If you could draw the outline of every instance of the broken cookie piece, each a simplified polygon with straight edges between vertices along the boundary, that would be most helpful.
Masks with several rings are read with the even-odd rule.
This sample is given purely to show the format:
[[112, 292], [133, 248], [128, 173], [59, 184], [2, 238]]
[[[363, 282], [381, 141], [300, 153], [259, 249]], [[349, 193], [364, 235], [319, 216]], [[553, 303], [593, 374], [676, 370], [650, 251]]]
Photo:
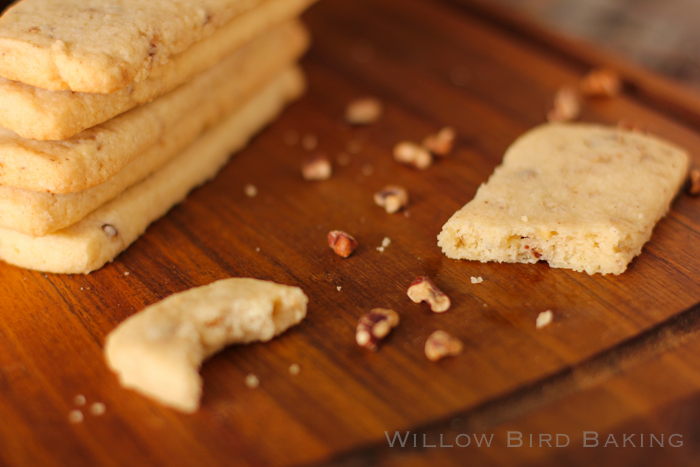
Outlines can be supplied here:
[[198, 371], [202, 361], [228, 345], [270, 340], [305, 318], [308, 299], [300, 288], [247, 278], [233, 278], [218, 281], [211, 284], [175, 294], [130, 317], [107, 336], [105, 347], [107, 363], [117, 374], [122, 385], [131, 388], [164, 404], [184, 412], [193, 412], [198, 409], [202, 388], [202, 381]]
[[454, 215], [444, 226], [438, 237], [438, 244], [447, 256], [454, 259], [507, 262], [534, 263], [540, 260], [547, 261], [551, 267], [566, 268], [589, 273], [621, 274], [650, 238], [654, 225], [664, 216], [685, 179], [689, 161], [686, 151], [659, 138], [618, 128], [587, 124], [550, 124], [535, 128], [518, 139], [507, 151], [502, 164], [478, 191], [474, 199]]

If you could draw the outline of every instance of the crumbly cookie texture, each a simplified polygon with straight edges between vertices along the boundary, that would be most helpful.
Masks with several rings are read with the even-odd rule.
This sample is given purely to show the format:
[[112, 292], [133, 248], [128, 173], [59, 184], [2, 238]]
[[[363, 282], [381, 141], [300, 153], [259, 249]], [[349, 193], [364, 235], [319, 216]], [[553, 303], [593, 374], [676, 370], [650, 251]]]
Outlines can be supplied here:
[[166, 405], [185, 412], [193, 412], [198, 409], [202, 390], [202, 380], [198, 372], [200, 366], [205, 359], [231, 344], [245, 344], [257, 341], [268, 341], [300, 322], [306, 315], [308, 299], [300, 288], [249, 278], [230, 278], [175, 294], [137, 313], [126, 320], [107, 336], [105, 346], [106, 362], [117, 374], [122, 385], [133, 389]]
[[111, 93], [133, 82], [147, 78], [152, 70], [188, 48], [194, 43], [210, 36], [233, 18], [258, 6], [263, 0], [122, 0], [118, 2], [106, 0], [21, 0], [6, 11], [0, 19], [0, 76], [50, 90], [68, 90], [93, 93]]
[[279, 114], [286, 103], [300, 96], [304, 89], [303, 73], [297, 68], [290, 68], [279, 75], [259, 93], [219, 124], [207, 131], [181, 153], [147, 178], [124, 191], [117, 197], [101, 206], [80, 221], [67, 228], [42, 237], [34, 237], [7, 229], [0, 229], [0, 259], [21, 267], [56, 273], [88, 273], [101, 267], [125, 249], [141, 235], [151, 223], [163, 215], [173, 206], [184, 199], [190, 190], [213, 177], [227, 161], [233, 151], [241, 150], [252, 136]]
[[668, 212], [671, 201], [682, 185], [688, 169], [689, 157], [683, 149], [653, 136], [615, 128], [586, 124], [550, 124], [535, 128], [518, 139], [506, 152], [502, 165], [497, 168], [487, 183], [480, 187], [474, 199], [454, 215], [444, 226], [438, 237], [438, 244], [449, 258], [487, 261], [533, 263], [540, 260], [547, 261], [551, 267], [566, 268], [589, 273], [621, 274], [650, 238], [654, 224]]
[[233, 19], [206, 39], [196, 42], [182, 52], [172, 56], [165, 62], [150, 71], [149, 75], [109, 94], [89, 93], [65, 91], [51, 91], [8, 79], [0, 78], [0, 126], [10, 129], [23, 138], [41, 140], [64, 140], [84, 130], [104, 122], [128, 110], [150, 101], [174, 89], [222, 60], [255, 38], [297, 16], [316, 0], [266, 0], [260, 6]]
[[[259, 89], [266, 82], [298, 59], [308, 46], [308, 35], [302, 23], [292, 22], [276, 29], [255, 41], [180, 87], [150, 103], [132, 110], [66, 140], [57, 142], [26, 140], [7, 130], [0, 128], [0, 163], [3, 169], [0, 173], [0, 207], [3, 199], [3, 187], [14, 187], [47, 193], [72, 193], [89, 189], [109, 181], [132, 161], [137, 165], [142, 165], [144, 151], [155, 146], [169, 147], [169, 139], [180, 139], [180, 145], [189, 143], [206, 127], [216, 122]], [[0, 211], [0, 226], [13, 228], [3, 223]]]
[[[84, 139], [72, 146], [60, 146], [71, 154], [70, 160], [50, 167], [66, 168], [74, 162], [71, 168], [77, 179], [66, 180], [62, 187], [71, 183], [97, 185], [74, 193], [58, 194], [14, 188], [0, 185], [0, 226], [34, 236], [43, 236], [71, 225], [159, 168], [193, 141], [209, 126], [216, 123], [239, 107], [282, 71], [292, 65], [306, 44], [300, 30], [295, 31], [301, 34], [284, 34], [285, 41], [265, 42], [270, 47], [256, 48], [256, 53], [233, 63], [224, 63], [204, 73], [191, 82], [146, 106], [135, 109], [105, 124], [88, 131], [96, 138]], [[153, 143], [139, 154], [131, 155], [125, 150], [133, 147], [133, 142], [140, 139]], [[51, 153], [36, 153], [36, 158], [47, 159]], [[124, 141], [124, 151], [119, 150], [118, 141]], [[126, 161], [126, 166], [114, 173]], [[26, 163], [27, 172], [32, 164]], [[50, 179], [47, 173], [44, 182]], [[46, 143], [34, 142], [38, 146]], [[0, 141], [0, 154], [3, 146]]]

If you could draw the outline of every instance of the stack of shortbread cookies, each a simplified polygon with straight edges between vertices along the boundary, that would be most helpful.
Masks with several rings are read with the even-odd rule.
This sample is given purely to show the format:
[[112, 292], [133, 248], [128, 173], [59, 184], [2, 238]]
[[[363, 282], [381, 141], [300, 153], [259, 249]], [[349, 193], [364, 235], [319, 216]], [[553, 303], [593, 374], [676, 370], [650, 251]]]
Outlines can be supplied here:
[[303, 93], [305, 79], [295, 64], [308, 46], [308, 34], [296, 17], [315, 0], [21, 0], [0, 17], [0, 143], [0, 259], [23, 267], [58, 273], [89, 273], [114, 258], [195, 187], [215, 175], [233, 152], [242, 148], [255, 133], [277, 116], [286, 104]]

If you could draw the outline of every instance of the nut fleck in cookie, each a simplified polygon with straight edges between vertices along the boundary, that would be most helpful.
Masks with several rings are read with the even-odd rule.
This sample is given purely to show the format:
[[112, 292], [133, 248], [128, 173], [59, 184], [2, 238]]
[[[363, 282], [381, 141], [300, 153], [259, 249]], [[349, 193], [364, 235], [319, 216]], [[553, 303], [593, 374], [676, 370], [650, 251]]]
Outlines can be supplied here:
[[[131, 316], [107, 336], [105, 347], [106, 358], [110, 368], [116, 372], [122, 385], [142, 393], [164, 404], [185, 412], [193, 412], [198, 409], [202, 390], [202, 380], [198, 372], [200, 365], [205, 359], [231, 344], [245, 344], [257, 341], [268, 341], [298, 323], [305, 317], [308, 298], [300, 288], [249, 278], [230, 278], [175, 294]], [[248, 387], [256, 387], [259, 383], [256, 377]]]
[[480, 187], [474, 199], [454, 215], [444, 226], [438, 237], [438, 244], [449, 258], [487, 261], [533, 263], [540, 260], [547, 261], [551, 267], [567, 268], [588, 273], [620, 274], [648, 241], [655, 223], [664, 216], [685, 178], [689, 162], [688, 154], [681, 148], [655, 137], [621, 129], [587, 124], [549, 124], [535, 128], [518, 139], [506, 152], [502, 165], [497, 168], [487, 183]]

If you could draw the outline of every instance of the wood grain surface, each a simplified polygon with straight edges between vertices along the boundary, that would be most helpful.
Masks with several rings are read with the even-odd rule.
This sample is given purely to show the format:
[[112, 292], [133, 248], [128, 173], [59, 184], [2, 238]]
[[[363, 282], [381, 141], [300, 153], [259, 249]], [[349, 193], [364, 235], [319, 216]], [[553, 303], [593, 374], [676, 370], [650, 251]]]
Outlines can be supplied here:
[[[169, 465], [174, 466], [339, 464], [460, 465], [471, 455], [477, 464], [561, 463], [612, 460], [640, 465], [667, 457], [677, 463], [692, 460], [692, 441], [672, 454], [612, 458], [610, 450], [544, 452], [508, 449], [501, 434], [506, 430], [569, 434], [576, 444], [582, 430], [664, 429], [647, 418], [667, 407], [699, 407], [700, 362], [696, 359], [700, 260], [700, 199], [680, 195], [639, 258], [620, 276], [594, 276], [537, 265], [487, 264], [447, 260], [436, 246], [436, 236], [449, 216], [472, 198], [517, 135], [542, 122], [558, 86], [576, 82], [600, 56], [561, 49], [543, 34], [519, 27], [477, 3], [423, 0], [323, 0], [304, 15], [315, 41], [303, 64], [309, 78], [309, 93], [235, 157], [216, 179], [193, 193], [108, 266], [87, 276], [46, 275], [0, 264], [0, 287], [4, 304], [0, 319], [0, 464], [11, 466]], [[170, 294], [223, 278], [243, 276], [300, 286], [310, 298], [307, 320], [271, 343], [231, 347], [203, 365], [204, 395], [199, 413], [185, 416], [121, 388], [103, 360], [104, 337], [123, 319]], [[689, 149], [696, 163], [700, 142], [692, 100], [684, 107], [683, 93], [639, 79], [647, 75], [627, 66], [628, 88], [620, 98], [587, 102], [583, 121], [614, 124], [624, 117]], [[435, 434], [468, 430], [477, 433], [500, 433], [499, 445], [487, 450], [388, 451], [385, 433], [397, 430]], [[454, 125], [459, 135], [454, 153], [423, 172], [396, 164], [390, 155], [394, 144], [405, 139], [417, 141], [444, 125]], [[374, 354], [353, 343], [357, 318], [374, 307], [394, 308], [402, 323]], [[316, 136], [319, 150], [331, 156], [350, 154], [349, 165], [335, 164], [333, 178], [320, 182], [303, 181], [299, 166], [309, 152], [289, 138]], [[417, 275], [428, 275], [452, 298], [453, 308], [441, 316], [407, 300], [406, 288]], [[343, 110], [351, 99], [368, 95], [380, 98], [386, 107], [382, 120], [367, 128], [351, 128], [342, 121]], [[466, 343], [464, 355], [430, 364], [422, 353], [426, 337], [436, 329], [447, 329]], [[390, 182], [408, 187], [412, 203], [406, 213], [390, 215], [374, 204], [372, 194]], [[337, 228], [352, 233], [361, 245], [349, 259], [338, 258], [327, 246], [326, 233]], [[554, 311], [554, 324], [535, 330], [535, 317], [547, 308]], [[261, 379], [259, 388], [247, 389], [243, 380], [251, 372]], [[78, 408], [86, 415], [81, 423], [69, 424], [68, 414]], [[89, 410], [93, 402], [105, 403], [107, 413], [94, 417]], [[259, 195], [250, 199], [243, 191], [246, 184], [256, 185]], [[667, 429], [696, 430], [690, 422]], [[382, 252], [377, 250], [386, 236], [392, 243]], [[290, 375], [289, 365], [299, 364], [300, 374]], [[86, 406], [76, 406], [75, 396], [84, 395]], [[484, 277], [482, 284], [471, 284], [471, 276]]]

